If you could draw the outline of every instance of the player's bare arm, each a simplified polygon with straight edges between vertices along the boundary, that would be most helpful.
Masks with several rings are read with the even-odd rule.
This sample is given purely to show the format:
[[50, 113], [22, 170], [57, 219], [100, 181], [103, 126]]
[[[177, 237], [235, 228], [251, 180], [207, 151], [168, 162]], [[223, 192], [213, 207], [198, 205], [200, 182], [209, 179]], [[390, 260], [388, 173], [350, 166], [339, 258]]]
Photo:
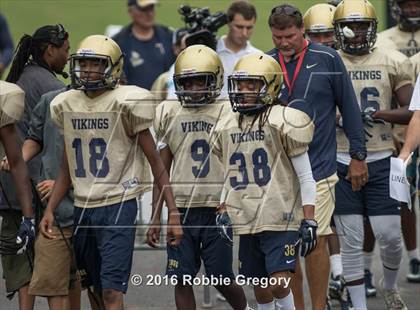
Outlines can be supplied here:
[[[41, 151], [41, 147], [36, 141], [29, 139], [27, 141], [26, 139], [22, 147], [22, 155], [24, 162], [28, 162], [30, 160]], [[7, 156], [2, 159], [0, 166], [1, 170], [8, 171], [10, 170], [10, 168]]]
[[[27, 162], [37, 155], [42, 151], [42, 146], [36, 141], [32, 139], [26, 139], [22, 147], [22, 155], [25, 162]], [[51, 195], [55, 182], [55, 180], [48, 179], [40, 182], [35, 186], [42, 202], [46, 201]]]
[[[146, 236], [147, 234], [147, 243], [152, 247], [158, 247], [159, 243], [159, 239], [161, 227], [160, 228], [161, 222], [161, 215], [163, 203], [161, 192], [157, 185], [157, 183], [155, 180], [153, 190], [152, 210], [151, 221], [151, 226], [148, 230]], [[172, 163], [173, 155], [168, 146], [160, 150], [160, 156], [169, 177]]]
[[168, 209], [168, 226], [167, 233], [168, 243], [172, 245], [177, 245], [180, 243], [182, 236], [182, 229], [180, 225], [180, 218], [175, 203], [172, 191], [169, 184], [169, 177], [164, 165], [159, 155], [156, 150], [156, 146], [153, 138], [148, 129], [147, 130], [141, 131], [138, 136], [138, 143], [146, 156], [150, 164], [154, 178], [158, 187], [162, 192]]
[[63, 155], [63, 159], [61, 165], [60, 170], [53, 189], [42, 219], [40, 223], [40, 230], [42, 234], [48, 238], [52, 239], [56, 238], [51, 234], [54, 221], [54, 211], [57, 207], [66, 194], [71, 185], [71, 180], [69, 170], [68, 162], [66, 153], [64, 151]]
[[[41, 152], [42, 147], [37, 141], [30, 139], [26, 139], [22, 147], [22, 155], [24, 162], [28, 162], [35, 156]], [[53, 180], [44, 180], [37, 184], [36, 187], [42, 201], [46, 201], [51, 194], [55, 181]], [[10, 171], [10, 166], [7, 157], [4, 157], [0, 165], [2, 170], [6, 171]]]
[[307, 205], [303, 205], [303, 215], [304, 219], [314, 219], [315, 206], [313, 205], [305, 204]]
[[400, 107], [396, 109], [389, 109], [376, 111], [372, 116], [375, 119], [381, 119], [388, 122], [395, 124], [401, 124], [405, 125], [409, 123], [413, 113], [410, 111], [408, 109], [413, 91], [413, 87], [410, 83], [397, 89], [394, 93]]
[[17, 196], [22, 207], [22, 212], [24, 217], [33, 218], [32, 203], [32, 196], [30, 186], [28, 172], [25, 163], [22, 158], [20, 146], [17, 142], [19, 138], [18, 137], [15, 129], [14, 124], [11, 124], [0, 128], [0, 138], [5, 148], [7, 158], [10, 158], [9, 164], [11, 173], [16, 187]]
[[22, 153], [23, 159], [26, 163], [27, 162], [40, 153], [42, 149], [42, 147], [37, 141], [30, 139], [26, 139], [22, 147]]

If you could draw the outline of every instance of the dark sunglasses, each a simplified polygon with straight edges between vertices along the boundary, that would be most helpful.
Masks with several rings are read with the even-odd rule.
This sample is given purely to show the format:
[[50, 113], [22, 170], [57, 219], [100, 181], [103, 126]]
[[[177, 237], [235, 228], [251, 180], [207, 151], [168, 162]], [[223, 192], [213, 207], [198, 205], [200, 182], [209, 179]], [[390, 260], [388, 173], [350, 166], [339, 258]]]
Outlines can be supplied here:
[[288, 5], [280, 5], [278, 6], [273, 8], [271, 12], [271, 15], [279, 15], [296, 16], [302, 16], [299, 10], [292, 6]]
[[68, 39], [69, 36], [63, 25], [59, 24], [57, 24], [56, 27], [56, 34], [51, 37], [50, 42], [50, 43], [55, 45], [59, 47], [63, 45], [64, 41]]

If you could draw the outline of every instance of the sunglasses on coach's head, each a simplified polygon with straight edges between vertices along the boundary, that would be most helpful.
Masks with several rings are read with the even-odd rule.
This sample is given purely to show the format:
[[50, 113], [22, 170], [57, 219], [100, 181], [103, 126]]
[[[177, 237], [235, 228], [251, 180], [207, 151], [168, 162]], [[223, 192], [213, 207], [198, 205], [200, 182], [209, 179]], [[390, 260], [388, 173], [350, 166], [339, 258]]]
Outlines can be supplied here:
[[64, 39], [68, 38], [68, 34], [66, 30], [65, 30], [63, 25], [62, 24], [58, 24], [56, 25], [57, 29], [57, 38], [61, 40], [66, 40]]
[[271, 15], [279, 15], [296, 16], [301, 16], [301, 14], [299, 11], [299, 10], [292, 6], [283, 4], [273, 8], [271, 12]]
[[65, 29], [63, 25], [59, 24], [57, 24], [56, 27], [56, 33], [55, 35], [51, 37], [50, 42], [51, 43], [57, 46], [61, 46], [64, 42], [64, 41], [68, 39], [68, 33]]

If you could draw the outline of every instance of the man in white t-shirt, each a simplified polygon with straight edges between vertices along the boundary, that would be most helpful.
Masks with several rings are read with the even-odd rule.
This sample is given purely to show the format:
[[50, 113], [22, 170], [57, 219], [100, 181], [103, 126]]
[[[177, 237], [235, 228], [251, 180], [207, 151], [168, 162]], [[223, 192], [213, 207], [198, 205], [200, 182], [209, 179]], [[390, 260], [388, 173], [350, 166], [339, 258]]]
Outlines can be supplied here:
[[399, 155], [399, 158], [406, 160], [410, 154], [416, 147], [420, 145], [420, 75], [418, 75], [416, 84], [413, 93], [410, 105], [408, 110], [414, 111], [414, 115], [412, 117], [407, 130], [405, 138], [405, 142], [404, 146]]
[[256, 22], [257, 15], [255, 7], [247, 1], [240, 0], [232, 2], [227, 11], [228, 24], [228, 34], [219, 38], [217, 44], [216, 50], [222, 62], [224, 69], [224, 86], [223, 86], [220, 98], [228, 98], [227, 89], [227, 82], [228, 76], [232, 74], [236, 62], [243, 56], [252, 53], [261, 51], [252, 46], [249, 40], [253, 33], [254, 26]]

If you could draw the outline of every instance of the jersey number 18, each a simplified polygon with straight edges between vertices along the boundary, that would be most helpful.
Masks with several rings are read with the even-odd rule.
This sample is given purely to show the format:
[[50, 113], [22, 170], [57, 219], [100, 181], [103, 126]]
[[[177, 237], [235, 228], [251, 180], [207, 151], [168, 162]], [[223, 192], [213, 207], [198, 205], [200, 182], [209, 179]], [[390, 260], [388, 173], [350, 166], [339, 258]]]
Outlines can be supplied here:
[[[89, 171], [93, 176], [98, 178], [102, 178], [106, 177], [109, 172], [109, 162], [106, 156], [106, 152], [107, 144], [103, 138], [92, 138], [89, 143]], [[82, 142], [80, 138], [75, 138], [73, 141], [72, 146], [75, 150], [76, 163], [75, 176], [81, 178], [86, 178], [86, 171], [84, 166], [84, 162], [82, 146]], [[98, 168], [98, 161], [100, 164], [100, 168]]]

